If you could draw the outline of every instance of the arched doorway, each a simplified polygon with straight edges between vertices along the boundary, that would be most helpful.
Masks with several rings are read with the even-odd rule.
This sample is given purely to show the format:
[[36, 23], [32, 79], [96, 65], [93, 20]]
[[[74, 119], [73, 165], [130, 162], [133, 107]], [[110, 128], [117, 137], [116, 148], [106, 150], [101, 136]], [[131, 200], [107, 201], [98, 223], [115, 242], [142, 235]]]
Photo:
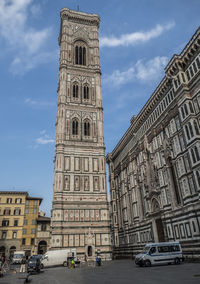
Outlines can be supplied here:
[[13, 258], [14, 252], [16, 251], [16, 247], [15, 246], [11, 246], [10, 249], [10, 258]]
[[44, 254], [47, 250], [47, 242], [43, 240], [44, 241], [40, 241], [38, 244], [38, 254]]
[[92, 246], [88, 246], [88, 252], [87, 252], [89, 257], [92, 256]]
[[4, 246], [1, 246], [0, 249], [0, 256], [4, 256], [5, 258], [5, 252], [6, 250]]

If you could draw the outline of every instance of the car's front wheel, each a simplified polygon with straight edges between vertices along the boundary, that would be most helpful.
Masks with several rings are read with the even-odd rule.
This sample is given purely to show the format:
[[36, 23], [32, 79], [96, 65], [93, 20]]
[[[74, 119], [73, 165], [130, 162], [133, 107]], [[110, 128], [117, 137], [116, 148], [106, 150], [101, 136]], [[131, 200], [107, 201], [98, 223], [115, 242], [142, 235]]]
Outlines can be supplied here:
[[151, 265], [151, 261], [147, 259], [148, 260], [145, 260], [144, 264], [145, 262], [145, 267], [150, 267]]

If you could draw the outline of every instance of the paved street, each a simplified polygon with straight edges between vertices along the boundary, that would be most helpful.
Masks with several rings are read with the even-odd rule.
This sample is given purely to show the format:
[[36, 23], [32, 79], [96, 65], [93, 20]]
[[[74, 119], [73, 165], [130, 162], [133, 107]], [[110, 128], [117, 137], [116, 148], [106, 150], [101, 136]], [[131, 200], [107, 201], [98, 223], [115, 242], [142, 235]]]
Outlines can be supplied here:
[[[67, 268], [62, 267], [58, 267], [46, 269], [42, 272], [31, 276], [31, 284], [61, 284], [65, 283], [74, 284], [105, 284], [109, 283], [122, 284], [128, 283], [145, 284], [169, 284], [187, 284], [200, 283], [200, 263], [185, 263], [180, 265], [158, 266], [147, 268], [142, 267], [142, 268], [135, 266], [134, 261], [128, 260], [119, 260], [105, 263], [100, 267], [90, 267], [84, 266], [71, 270]], [[4, 279], [0, 279], [0, 283], [16, 283], [12, 280], [6, 281], [6, 276]]]

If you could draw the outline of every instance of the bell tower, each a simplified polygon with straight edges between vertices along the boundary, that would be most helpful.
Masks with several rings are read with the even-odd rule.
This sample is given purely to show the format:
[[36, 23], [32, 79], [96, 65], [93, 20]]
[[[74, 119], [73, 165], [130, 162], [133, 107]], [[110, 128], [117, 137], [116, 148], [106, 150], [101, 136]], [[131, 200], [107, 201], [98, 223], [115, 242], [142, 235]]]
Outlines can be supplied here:
[[89, 258], [94, 257], [96, 252], [100, 252], [102, 258], [110, 259], [111, 252], [110, 241], [110, 219], [106, 185], [105, 151], [104, 140], [103, 117], [101, 86], [101, 75], [99, 57], [99, 48], [98, 31], [100, 20], [99, 15], [79, 12], [65, 8], [61, 10], [61, 22], [59, 39], [60, 50], [59, 73], [56, 128], [56, 135], [54, 169], [53, 199], [52, 216], [52, 236], [51, 245], [52, 249], [71, 248], [76, 248], [79, 258]]

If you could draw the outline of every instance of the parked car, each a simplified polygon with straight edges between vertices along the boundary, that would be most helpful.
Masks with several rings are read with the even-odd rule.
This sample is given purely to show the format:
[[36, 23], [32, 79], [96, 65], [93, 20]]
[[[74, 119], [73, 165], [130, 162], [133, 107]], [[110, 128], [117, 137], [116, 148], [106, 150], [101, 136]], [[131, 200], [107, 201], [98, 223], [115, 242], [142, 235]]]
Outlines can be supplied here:
[[12, 259], [12, 263], [15, 264], [21, 264], [22, 260], [25, 255], [25, 251], [15, 251]]
[[37, 272], [39, 273], [42, 268], [41, 262], [42, 256], [40, 255], [32, 255], [29, 259], [28, 261], [27, 270], [28, 273], [33, 272]]
[[180, 264], [180, 262], [184, 260], [182, 253], [182, 249], [180, 243], [178, 242], [164, 242], [162, 243], [150, 243], [146, 245], [144, 249], [140, 254], [136, 255], [135, 262], [137, 265], [142, 266], [150, 266], [156, 264], [169, 264], [173, 263], [176, 264]]

